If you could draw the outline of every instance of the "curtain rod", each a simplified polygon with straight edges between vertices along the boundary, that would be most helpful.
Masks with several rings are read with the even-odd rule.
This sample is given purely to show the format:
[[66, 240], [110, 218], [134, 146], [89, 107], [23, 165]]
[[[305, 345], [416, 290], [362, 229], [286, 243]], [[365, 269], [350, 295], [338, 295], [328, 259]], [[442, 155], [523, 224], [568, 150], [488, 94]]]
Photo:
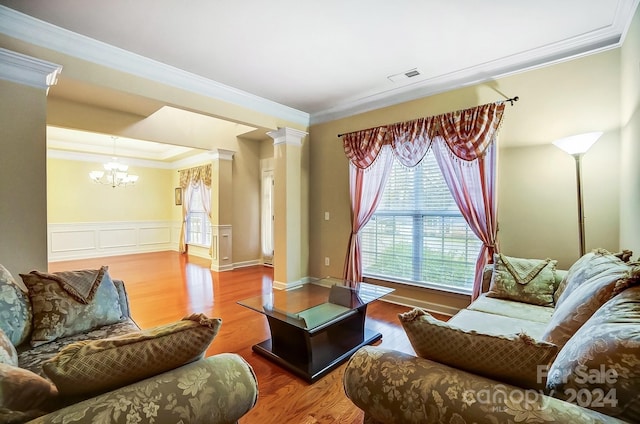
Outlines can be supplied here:
[[[503, 100], [501, 100], [493, 103], [504, 103], [509, 102], [512, 107], [514, 103], [515, 102], [519, 100], [519, 96], [514, 96], [514, 97]], [[353, 131], [346, 133], [339, 134], [337, 135], [339, 138], [344, 136], [345, 135], [360, 131], [363, 131], [361, 130], [355, 130], [357, 131]], [[371, 127], [374, 128], [378, 128], [376, 127]]]

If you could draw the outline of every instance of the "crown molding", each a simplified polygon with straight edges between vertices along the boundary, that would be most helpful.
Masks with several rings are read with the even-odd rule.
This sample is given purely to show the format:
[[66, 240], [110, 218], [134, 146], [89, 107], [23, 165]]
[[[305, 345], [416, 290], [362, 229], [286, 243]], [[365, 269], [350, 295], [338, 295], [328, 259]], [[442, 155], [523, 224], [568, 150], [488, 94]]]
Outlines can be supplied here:
[[209, 152], [212, 160], [221, 160], [232, 161], [235, 153], [235, 151], [217, 148]]
[[[49, 148], [47, 150], [47, 158], [67, 160], [87, 162], [104, 163], [113, 160], [114, 155], [106, 155], [90, 153], [68, 151]], [[169, 169], [176, 169], [177, 162], [170, 163], [166, 162], [151, 160], [130, 158], [125, 156], [117, 155], [118, 159], [130, 166], [134, 166], [150, 168]]]
[[29, 86], [48, 90], [49, 87], [57, 82], [57, 75], [62, 71], [62, 66], [54, 63], [38, 59], [2, 48], [0, 48], [0, 79], [2, 79]]
[[268, 133], [266, 134], [274, 140], [274, 145], [283, 144], [302, 146], [302, 139], [309, 133], [307, 132], [287, 127], [283, 127], [275, 131], [266, 132]]
[[291, 122], [305, 126], [309, 126], [310, 114], [220, 83], [113, 46], [37, 19], [4, 6], [0, 5], [0, 32], [13, 38], [72, 56], [84, 60], [174, 87], [264, 113]]
[[584, 34], [555, 43], [454, 72], [427, 79], [382, 92], [375, 92], [349, 100], [329, 109], [311, 114], [310, 125], [318, 124], [344, 118], [382, 108], [460, 88], [556, 64], [589, 55], [620, 47], [623, 41], [640, 0], [620, 0], [612, 24]]

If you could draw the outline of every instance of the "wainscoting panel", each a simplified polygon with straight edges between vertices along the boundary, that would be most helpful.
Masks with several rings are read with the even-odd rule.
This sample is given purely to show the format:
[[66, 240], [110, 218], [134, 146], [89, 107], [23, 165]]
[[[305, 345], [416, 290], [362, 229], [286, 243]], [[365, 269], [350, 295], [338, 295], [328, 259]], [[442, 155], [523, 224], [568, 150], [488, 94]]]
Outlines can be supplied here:
[[178, 250], [180, 224], [169, 221], [136, 221], [134, 222], [103, 222], [81, 223], [57, 223], [48, 225], [48, 261], [53, 262], [67, 260], [80, 259], [169, 250]]

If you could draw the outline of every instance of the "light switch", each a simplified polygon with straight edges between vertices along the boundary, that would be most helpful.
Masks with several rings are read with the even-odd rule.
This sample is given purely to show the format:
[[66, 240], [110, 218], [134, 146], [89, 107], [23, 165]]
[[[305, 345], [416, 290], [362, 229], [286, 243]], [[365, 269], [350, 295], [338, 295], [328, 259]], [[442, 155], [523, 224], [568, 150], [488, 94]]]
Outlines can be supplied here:
[[330, 219], [330, 213], [327, 211], [325, 211], [324, 216], [325, 221], [331, 220]]

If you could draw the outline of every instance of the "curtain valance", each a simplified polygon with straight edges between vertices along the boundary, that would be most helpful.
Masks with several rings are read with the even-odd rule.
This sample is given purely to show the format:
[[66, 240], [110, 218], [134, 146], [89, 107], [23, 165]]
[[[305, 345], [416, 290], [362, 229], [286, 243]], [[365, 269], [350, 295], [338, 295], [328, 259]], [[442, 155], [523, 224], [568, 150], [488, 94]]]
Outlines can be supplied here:
[[179, 170], [180, 180], [180, 187], [185, 190], [189, 184], [196, 185], [202, 181], [206, 187], [211, 187], [212, 169], [212, 165], [210, 164], [200, 166], [184, 170]]
[[451, 153], [456, 157], [465, 161], [472, 161], [484, 156], [487, 149], [493, 141], [502, 121], [505, 104], [501, 102], [487, 104], [468, 109], [447, 113], [440, 115], [353, 132], [344, 135], [343, 142], [345, 153], [353, 165], [361, 169], [368, 168], [376, 159], [381, 150], [383, 145], [390, 145], [394, 155], [404, 166], [410, 167], [417, 166], [428, 151], [435, 137], [442, 137]]

